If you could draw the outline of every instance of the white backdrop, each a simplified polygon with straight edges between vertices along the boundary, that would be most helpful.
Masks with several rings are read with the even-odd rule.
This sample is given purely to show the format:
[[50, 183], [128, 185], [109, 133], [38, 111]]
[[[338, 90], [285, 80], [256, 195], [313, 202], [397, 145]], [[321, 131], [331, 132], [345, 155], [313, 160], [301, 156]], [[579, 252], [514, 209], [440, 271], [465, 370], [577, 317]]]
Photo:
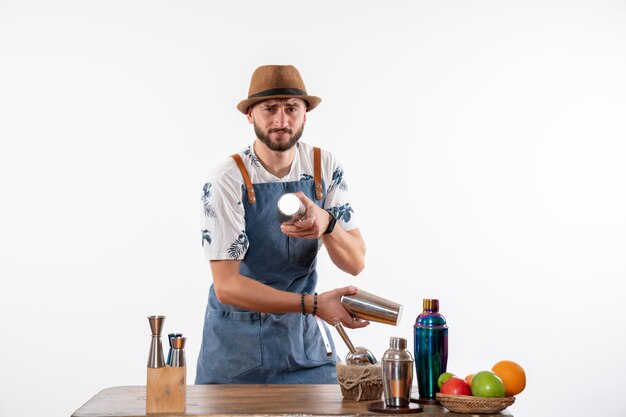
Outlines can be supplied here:
[[[405, 313], [398, 328], [377, 324], [349, 333], [356, 345], [368, 346], [380, 358], [391, 336], [406, 336], [412, 349], [412, 326], [424, 297], [439, 298], [450, 327], [449, 370], [461, 375], [489, 368], [498, 360], [511, 359], [525, 366], [529, 384], [510, 411], [517, 416], [625, 416], [620, 399], [626, 371], [623, 294], [626, 271], [626, 167], [626, 3], [622, 1], [360, 1], [274, 2], [138, 1], [48, 1], [0, 0], [0, 326], [4, 335], [0, 345], [0, 416], [68, 416], [102, 388], [143, 384], [150, 336], [146, 315], [166, 314], [165, 332], [182, 331], [188, 338], [188, 381], [193, 381], [211, 272], [201, 255], [199, 223], [201, 186], [212, 165], [252, 141], [254, 132], [234, 106], [246, 95], [251, 72], [262, 63], [293, 64], [299, 68], [310, 92], [324, 100], [309, 116], [303, 140], [334, 151], [343, 162], [368, 249], [366, 270], [356, 279], [336, 270], [322, 252], [319, 266], [321, 290], [352, 284], [405, 305]], [[348, 351], [335, 336], [341, 357]]]

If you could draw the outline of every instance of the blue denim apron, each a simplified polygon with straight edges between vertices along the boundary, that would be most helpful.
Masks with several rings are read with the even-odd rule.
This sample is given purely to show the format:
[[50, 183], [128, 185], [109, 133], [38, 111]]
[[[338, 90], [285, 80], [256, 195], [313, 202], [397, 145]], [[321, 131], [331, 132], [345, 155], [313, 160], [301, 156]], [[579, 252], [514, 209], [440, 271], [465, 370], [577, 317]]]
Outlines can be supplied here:
[[[276, 314], [248, 311], [218, 302], [213, 285], [210, 289], [204, 325], [202, 346], [199, 354], [195, 384], [222, 383], [299, 384], [326, 384], [337, 383], [335, 366], [337, 358], [331, 336], [325, 323], [323, 327], [333, 351], [332, 356], [327, 356], [325, 345], [315, 317], [298, 313]], [[322, 207], [325, 195], [319, 200], [314, 199], [315, 187], [313, 178], [299, 181], [253, 184], [256, 202], [250, 203], [247, 187], [243, 187], [242, 200], [245, 210], [246, 232], [250, 247], [241, 263], [240, 274], [279, 290], [297, 293], [314, 293], [317, 281], [316, 258], [318, 251], [318, 239], [301, 239], [288, 237], [280, 231], [280, 221], [277, 214], [277, 201], [283, 193], [301, 191]]]

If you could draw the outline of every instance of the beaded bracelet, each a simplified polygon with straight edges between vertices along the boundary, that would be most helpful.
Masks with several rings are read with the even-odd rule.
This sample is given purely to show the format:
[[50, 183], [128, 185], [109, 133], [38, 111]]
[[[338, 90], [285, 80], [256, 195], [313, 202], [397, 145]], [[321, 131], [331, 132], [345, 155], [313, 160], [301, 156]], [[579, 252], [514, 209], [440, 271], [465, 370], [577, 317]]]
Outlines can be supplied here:
[[302, 315], [306, 315], [305, 309], [305, 305], [304, 300], [305, 296], [309, 294], [305, 292], [301, 294], [301, 303]]
[[317, 304], [318, 294], [316, 291], [314, 294], [314, 301], [312, 315], [315, 316], [317, 311]]

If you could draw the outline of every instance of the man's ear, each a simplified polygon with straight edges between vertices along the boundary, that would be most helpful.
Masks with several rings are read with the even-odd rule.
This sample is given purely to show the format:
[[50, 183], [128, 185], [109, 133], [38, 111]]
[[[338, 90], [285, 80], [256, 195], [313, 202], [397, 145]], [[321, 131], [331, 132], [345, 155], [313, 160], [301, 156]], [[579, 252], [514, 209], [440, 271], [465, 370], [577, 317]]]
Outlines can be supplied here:
[[252, 114], [252, 107], [251, 105], [248, 109], [246, 116], [250, 124], [253, 124], [254, 122], [254, 120]]

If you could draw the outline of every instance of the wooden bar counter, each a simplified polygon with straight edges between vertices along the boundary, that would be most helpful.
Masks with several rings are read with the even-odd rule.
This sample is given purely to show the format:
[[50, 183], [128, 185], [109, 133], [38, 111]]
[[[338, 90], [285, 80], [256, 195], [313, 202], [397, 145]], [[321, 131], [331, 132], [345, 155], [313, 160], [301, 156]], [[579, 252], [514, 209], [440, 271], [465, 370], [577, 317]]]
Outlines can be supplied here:
[[[343, 399], [339, 385], [305, 385], [187, 385], [186, 412], [180, 416], [200, 416], [204, 417], [234, 415], [243, 416], [283, 416], [287, 415], [308, 416], [382, 416], [387, 414], [375, 413], [367, 411], [368, 401], [353, 401]], [[119, 386], [105, 389], [92, 398], [75, 412], [71, 417], [129, 417], [146, 416], [146, 386]], [[424, 412], [412, 414], [392, 414], [396, 416], [405, 415], [413, 415], [427, 417], [467, 417], [472, 415], [452, 413], [440, 406], [423, 405]], [[151, 417], [162, 416], [174, 416], [179, 414], [150, 414]], [[505, 410], [495, 416], [512, 416]], [[413, 396], [417, 396], [416, 389]]]

